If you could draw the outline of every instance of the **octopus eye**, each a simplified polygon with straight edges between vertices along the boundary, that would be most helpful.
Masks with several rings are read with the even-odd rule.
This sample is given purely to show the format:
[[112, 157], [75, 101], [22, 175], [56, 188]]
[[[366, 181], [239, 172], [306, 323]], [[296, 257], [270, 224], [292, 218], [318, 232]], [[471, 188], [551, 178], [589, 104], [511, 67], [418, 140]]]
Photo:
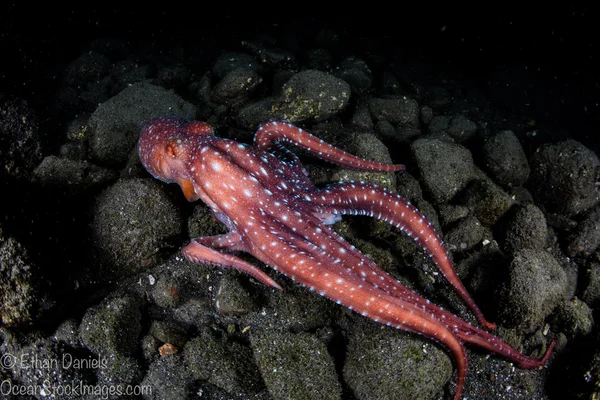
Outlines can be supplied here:
[[165, 150], [166, 154], [173, 158], [174, 158], [177, 156], [177, 152], [175, 148], [172, 144], [171, 145], [170, 143], [165, 146]]

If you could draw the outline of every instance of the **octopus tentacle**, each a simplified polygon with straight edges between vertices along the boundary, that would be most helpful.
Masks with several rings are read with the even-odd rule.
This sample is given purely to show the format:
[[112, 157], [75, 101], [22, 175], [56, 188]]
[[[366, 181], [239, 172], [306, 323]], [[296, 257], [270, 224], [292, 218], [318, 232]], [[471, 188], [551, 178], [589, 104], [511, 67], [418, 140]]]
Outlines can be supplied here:
[[203, 244], [215, 240], [209, 237], [192, 240], [189, 244], [182, 249], [182, 253], [187, 260], [191, 262], [200, 263], [204, 262], [214, 264], [222, 267], [231, 268], [241, 271], [250, 275], [259, 281], [266, 285], [282, 290], [281, 286], [265, 273], [257, 267], [235, 256], [217, 251]]
[[[466, 358], [463, 343], [471, 344], [505, 357], [525, 368], [536, 368], [546, 363], [552, 351], [554, 344], [550, 344], [541, 360], [524, 355], [499, 338], [486, 331], [476, 327], [431, 303], [414, 292], [396, 282], [404, 290], [386, 290], [386, 286], [378, 279], [369, 279], [371, 274], [363, 275], [364, 263], [369, 262], [366, 258], [361, 258], [362, 253], [347, 242], [344, 247], [337, 247], [340, 243], [335, 236], [328, 235], [329, 227], [320, 224], [318, 220], [303, 215], [302, 222], [295, 221], [293, 226], [297, 227], [300, 222], [302, 229], [294, 231], [291, 226], [275, 218], [270, 219], [266, 228], [280, 238], [283, 246], [293, 249], [297, 258], [262, 259], [272, 265], [280, 265], [279, 271], [308, 288], [376, 321], [397, 328], [413, 332], [438, 341], [450, 351], [458, 372], [457, 393], [455, 398], [459, 398], [466, 373]], [[353, 289], [344, 289], [330, 284], [339, 277], [345, 282], [354, 282]], [[344, 249], [343, 260], [337, 259], [329, 249]], [[315, 232], [311, 235], [306, 237], [297, 232]], [[380, 308], [375, 304], [379, 301], [383, 302]], [[381, 274], [394, 279], [381, 270]], [[330, 268], [340, 264], [342, 268]], [[344, 293], [344, 290], [350, 290], [352, 294]], [[317, 227], [323, 231], [318, 233]]]
[[[524, 355], [496, 336], [472, 325], [424, 298], [412, 290], [404, 286], [367, 258], [357, 249], [338, 235], [327, 226], [321, 226], [316, 220], [304, 217], [301, 232], [314, 232], [311, 236], [303, 237], [282, 223], [274, 224], [275, 218], [271, 219], [270, 229], [285, 233], [287, 237], [295, 238], [288, 241], [287, 245], [313, 255], [313, 259], [322, 260], [329, 257], [332, 264], [340, 264], [345, 267], [348, 274], [352, 274], [360, 280], [362, 284], [369, 285], [378, 290], [382, 290], [387, 293], [389, 301], [407, 309], [430, 315], [437, 315], [437, 319], [458, 337], [463, 342], [481, 347], [489, 351], [503, 356], [525, 368], [533, 368], [543, 365], [551, 353], [553, 344], [547, 349], [543, 358], [537, 359]], [[336, 259], [328, 249], [344, 249], [342, 260]], [[371, 266], [373, 272], [365, 274], [361, 273], [367, 265]], [[325, 244], [325, 248], [319, 247], [316, 243]], [[344, 279], [351, 279], [348, 275]], [[378, 322], [387, 322], [382, 319]]]
[[228, 251], [246, 251], [247, 249], [241, 238], [240, 233], [233, 231], [226, 234], [202, 237], [191, 240], [197, 244], [198, 244], [215, 249], [220, 249]]
[[495, 324], [488, 322], [460, 280], [450, 259], [442, 240], [423, 214], [405, 199], [397, 194], [375, 185], [363, 183], [359, 184], [352, 182], [343, 182], [329, 185], [324, 189], [306, 199], [315, 205], [314, 212], [362, 215], [367, 215], [387, 222], [404, 232], [415, 240], [426, 252], [432, 259], [464, 303], [470, 308], [481, 325], [489, 329], [495, 329]]
[[[345, 280], [356, 277], [360, 280], [359, 284], [368, 285], [389, 295], [390, 299], [398, 299], [413, 303], [429, 315], [440, 313], [445, 324], [452, 327], [465, 323], [462, 319], [436, 305], [405, 286], [382, 269], [359, 250], [321, 222], [319, 217], [313, 218], [309, 212], [301, 213], [297, 212], [286, 215], [285, 221], [278, 217], [280, 210], [274, 208], [265, 211], [265, 215], [270, 217], [264, 228], [271, 232], [277, 232], [279, 237], [287, 237], [291, 239], [283, 245], [287, 247], [311, 255], [316, 259], [330, 260], [319, 268], [327, 268], [327, 265], [340, 266], [342, 270], [346, 271]], [[251, 253], [256, 257], [270, 265], [280, 263], [282, 260], [270, 260], [258, 254]], [[287, 274], [292, 279], [297, 278], [292, 274]], [[300, 234], [310, 232], [309, 236]], [[303, 205], [309, 209], [311, 205]], [[290, 255], [292, 259], [296, 255]]]
[[[276, 247], [293, 249], [294, 257], [272, 256], [263, 252], [251, 252], [258, 258], [271, 265], [289, 277], [313, 291], [378, 322], [400, 329], [419, 334], [439, 342], [449, 350], [457, 370], [457, 388], [455, 400], [460, 399], [467, 370], [467, 358], [462, 339], [453, 332], [456, 324], [467, 323], [447, 312], [448, 319], [440, 319], [429, 309], [422, 308], [414, 303], [411, 297], [403, 298], [384, 293], [379, 287], [365, 279], [357, 265], [349, 264], [358, 261], [355, 257], [345, 258], [352, 254], [343, 252], [343, 259], [336, 258], [329, 250], [337, 248], [338, 241], [321, 229], [330, 230], [317, 219], [304, 216], [300, 224], [304, 225], [302, 231], [315, 231], [314, 237], [304, 237], [281, 220], [269, 219], [265, 226], [272, 235], [267, 240], [278, 240]], [[333, 285], [343, 281], [346, 285]], [[406, 293], [412, 293], [419, 296], [406, 288]], [[362, 254], [356, 248], [354, 253]], [[339, 264], [343, 268], [335, 268]], [[293, 226], [298, 226], [296, 221]]]
[[289, 123], [274, 120], [260, 125], [254, 139], [254, 144], [258, 147], [264, 149], [270, 149], [277, 141], [287, 142], [295, 145], [307, 151], [320, 158], [345, 167], [358, 170], [379, 172], [398, 171], [403, 171], [406, 166], [398, 164], [388, 164], [371, 161], [355, 156], [329, 144], [309, 133]]
[[462, 342], [477, 346], [495, 354], [500, 355], [517, 364], [522, 368], [533, 369], [544, 365], [550, 356], [555, 345], [554, 340], [546, 349], [543, 356], [540, 359], [527, 356], [515, 349], [507, 343], [489, 332], [473, 326], [464, 322], [454, 328], [455, 334]]

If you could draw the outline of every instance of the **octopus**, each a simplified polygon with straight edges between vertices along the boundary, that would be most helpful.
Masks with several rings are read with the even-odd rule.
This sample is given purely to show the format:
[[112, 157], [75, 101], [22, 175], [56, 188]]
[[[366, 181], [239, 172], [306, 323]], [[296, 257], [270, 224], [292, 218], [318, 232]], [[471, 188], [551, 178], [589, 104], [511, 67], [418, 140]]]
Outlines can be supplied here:
[[[270, 121], [261, 125], [255, 135], [253, 145], [215, 136], [211, 126], [203, 122], [164, 117], [151, 120], [142, 129], [138, 144], [139, 159], [150, 174], [167, 183], [178, 183], [188, 201], [202, 200], [211, 210], [215, 218], [228, 228], [228, 233], [194, 239], [181, 250], [185, 258], [194, 263], [208, 263], [244, 272], [268, 286], [281, 289], [280, 285], [260, 268], [236, 256], [234, 252], [246, 252], [278, 272], [341, 305], [377, 322], [425, 336], [441, 344], [449, 352], [457, 370], [455, 400], [460, 399], [467, 370], [466, 344], [473, 345], [506, 358], [523, 368], [537, 368], [546, 364], [555, 343], [549, 345], [541, 359], [526, 356], [490, 332], [496, 325], [487, 321], [459, 278], [441, 238], [424, 215], [400, 195], [377, 185], [354, 181], [333, 183], [321, 188], [314, 186], [298, 157], [283, 145], [289, 143], [307, 151], [319, 158], [353, 170], [380, 172], [403, 171], [404, 165], [379, 163], [357, 157], [327, 143], [298, 127], [283, 121]], [[403, 285], [334, 231], [331, 226], [341, 220], [342, 215], [366, 215], [387, 222], [413, 239], [424, 250], [459, 297], [472, 312], [483, 329], [470, 324]]]

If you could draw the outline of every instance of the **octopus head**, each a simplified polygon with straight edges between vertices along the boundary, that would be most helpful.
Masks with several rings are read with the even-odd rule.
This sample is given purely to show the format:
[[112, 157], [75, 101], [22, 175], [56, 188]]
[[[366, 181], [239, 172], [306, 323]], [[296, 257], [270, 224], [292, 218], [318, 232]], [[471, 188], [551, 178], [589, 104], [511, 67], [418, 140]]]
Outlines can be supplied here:
[[178, 175], [184, 172], [187, 155], [184, 132], [186, 121], [175, 118], [157, 118], [146, 123], [141, 132], [138, 143], [138, 151], [140, 159], [146, 170], [156, 178], [169, 183], [176, 181]]
[[179, 118], [165, 117], [154, 119], [145, 124], [141, 132], [138, 143], [138, 151], [140, 159], [145, 168], [156, 178], [168, 183], [178, 183], [182, 189], [184, 194], [189, 201], [194, 201], [198, 199], [193, 182], [194, 180], [191, 164], [194, 158], [194, 154], [198, 151], [200, 137], [214, 134], [212, 128], [206, 123], [195, 121], [190, 122]]

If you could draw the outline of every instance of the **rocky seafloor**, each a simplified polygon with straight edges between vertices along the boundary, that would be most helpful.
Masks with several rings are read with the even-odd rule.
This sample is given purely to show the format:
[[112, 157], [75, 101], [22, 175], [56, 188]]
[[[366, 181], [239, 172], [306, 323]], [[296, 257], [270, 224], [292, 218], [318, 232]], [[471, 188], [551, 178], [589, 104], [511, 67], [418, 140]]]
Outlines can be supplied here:
[[[594, 399], [600, 378], [599, 330], [593, 321], [600, 303], [600, 165], [596, 148], [524, 110], [509, 109], [485, 93], [474, 78], [428, 64], [401, 49], [356, 44], [336, 30], [316, 26], [302, 37], [295, 32], [247, 34], [228, 47], [201, 48], [199, 44], [152, 39], [136, 40], [102, 37], [86, 42], [71, 59], [54, 74], [50, 105], [41, 106], [35, 100], [0, 89], [0, 155], [2, 163], [3, 218], [0, 222], [0, 378], [3, 398], [60, 399], [140, 398], [147, 399], [450, 399], [455, 392], [455, 368], [446, 350], [430, 340], [375, 323], [302, 287], [246, 256], [285, 288], [281, 293], [237, 272], [184, 260], [179, 251], [191, 238], [227, 232], [202, 203], [187, 203], [178, 187], [154, 180], [140, 164], [136, 144], [142, 124], [156, 116], [176, 116], [208, 122], [218, 135], [250, 144], [257, 126], [270, 119], [283, 119], [304, 128], [325, 141], [366, 159], [407, 165], [403, 173], [363, 173], [340, 168], [295, 149], [316, 185], [351, 179], [377, 183], [403, 195], [429, 218], [446, 243], [460, 276], [488, 319], [498, 324], [495, 334], [526, 354], [539, 358], [553, 340], [557, 345], [547, 367], [528, 371], [471, 346], [463, 399]], [[410, 238], [386, 224], [362, 217], [346, 217], [333, 228], [402, 283], [470, 322], [477, 323], [423, 251]], [[506, 67], [496, 83], [496, 100], [511, 78], [521, 73]]]

